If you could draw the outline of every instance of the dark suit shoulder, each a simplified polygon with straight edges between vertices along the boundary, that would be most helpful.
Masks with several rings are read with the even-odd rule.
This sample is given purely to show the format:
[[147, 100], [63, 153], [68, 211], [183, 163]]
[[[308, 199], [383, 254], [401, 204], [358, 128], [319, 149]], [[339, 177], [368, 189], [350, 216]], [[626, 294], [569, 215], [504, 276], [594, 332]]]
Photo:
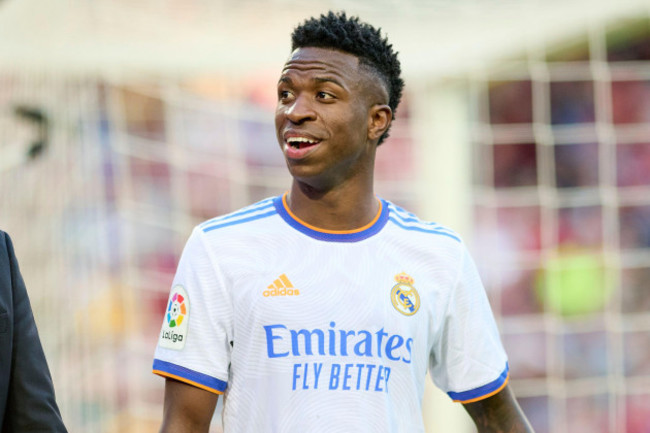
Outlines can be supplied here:
[[13, 276], [15, 266], [13, 255], [13, 247], [9, 235], [3, 231], [0, 230], [0, 313], [6, 313], [12, 310], [14, 285]]
[[5, 232], [1, 230], [0, 231], [0, 256], [7, 256], [9, 252], [10, 249], [13, 249], [13, 245], [12, 245], [10, 236]]
[[10, 237], [7, 233], [0, 231], [0, 318], [5, 308], [4, 319], [8, 321], [4, 341], [1, 336], [0, 365], [14, 365], [4, 371], [0, 378], [0, 431], [5, 432], [66, 432], [56, 401], [50, 373], [40, 341], [27, 292]]
[[13, 267], [14, 269], [15, 256], [13, 244], [10, 235], [0, 229], [0, 272], [4, 273], [9, 271], [14, 272]]

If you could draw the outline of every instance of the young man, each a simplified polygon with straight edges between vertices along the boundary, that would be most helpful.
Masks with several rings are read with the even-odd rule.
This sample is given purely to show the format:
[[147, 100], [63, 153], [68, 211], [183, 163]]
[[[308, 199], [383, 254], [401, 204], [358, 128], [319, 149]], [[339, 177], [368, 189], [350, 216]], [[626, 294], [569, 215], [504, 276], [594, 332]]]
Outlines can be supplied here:
[[507, 386], [508, 365], [481, 281], [459, 235], [441, 226], [424, 221], [373, 194], [373, 172], [376, 147], [386, 138], [404, 87], [396, 54], [378, 30], [345, 15], [331, 13], [298, 26], [292, 36], [293, 51], [279, 78], [276, 117], [277, 138], [293, 179], [290, 192], [196, 226], [179, 263], [154, 361], [154, 372], [166, 377], [163, 432], [207, 432], [219, 394], [224, 394], [224, 432], [422, 432], [421, 401], [428, 368], [436, 384], [455, 400], [462, 401], [482, 432], [532, 432]]

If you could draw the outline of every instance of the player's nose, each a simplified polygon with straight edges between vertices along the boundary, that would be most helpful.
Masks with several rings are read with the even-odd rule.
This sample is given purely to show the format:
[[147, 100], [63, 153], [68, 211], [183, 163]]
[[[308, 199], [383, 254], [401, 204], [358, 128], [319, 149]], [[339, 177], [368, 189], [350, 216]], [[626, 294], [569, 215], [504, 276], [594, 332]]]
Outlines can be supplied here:
[[300, 124], [309, 120], [316, 120], [317, 114], [313, 107], [313, 103], [306, 95], [299, 95], [289, 104], [285, 108], [285, 115], [289, 121], [295, 124]]

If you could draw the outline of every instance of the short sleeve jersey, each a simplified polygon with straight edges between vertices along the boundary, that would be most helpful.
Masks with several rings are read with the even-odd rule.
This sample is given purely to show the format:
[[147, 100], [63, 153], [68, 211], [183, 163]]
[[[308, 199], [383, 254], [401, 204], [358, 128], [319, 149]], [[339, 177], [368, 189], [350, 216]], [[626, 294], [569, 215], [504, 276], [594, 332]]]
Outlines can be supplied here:
[[508, 381], [508, 364], [486, 295], [475, 266], [458, 234], [437, 224], [423, 221], [387, 201], [380, 200], [380, 211], [372, 222], [358, 230], [337, 232], [321, 230], [298, 219], [288, 208], [285, 196], [273, 197], [241, 210], [197, 225], [184, 249], [172, 287], [153, 364], [154, 372], [224, 396], [223, 420], [225, 433], [254, 432], [424, 432], [421, 405], [427, 369], [436, 385], [456, 401], [467, 402], [483, 399], [501, 390]]

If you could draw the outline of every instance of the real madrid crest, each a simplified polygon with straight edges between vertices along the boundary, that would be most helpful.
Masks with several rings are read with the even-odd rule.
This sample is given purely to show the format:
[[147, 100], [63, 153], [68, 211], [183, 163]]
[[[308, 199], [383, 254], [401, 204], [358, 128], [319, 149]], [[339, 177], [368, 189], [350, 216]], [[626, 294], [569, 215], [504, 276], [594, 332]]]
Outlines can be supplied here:
[[391, 301], [396, 310], [405, 315], [410, 316], [416, 313], [420, 306], [420, 299], [417, 290], [413, 287], [414, 279], [405, 273], [403, 272], [394, 277], [397, 284], [394, 285], [391, 292]]

